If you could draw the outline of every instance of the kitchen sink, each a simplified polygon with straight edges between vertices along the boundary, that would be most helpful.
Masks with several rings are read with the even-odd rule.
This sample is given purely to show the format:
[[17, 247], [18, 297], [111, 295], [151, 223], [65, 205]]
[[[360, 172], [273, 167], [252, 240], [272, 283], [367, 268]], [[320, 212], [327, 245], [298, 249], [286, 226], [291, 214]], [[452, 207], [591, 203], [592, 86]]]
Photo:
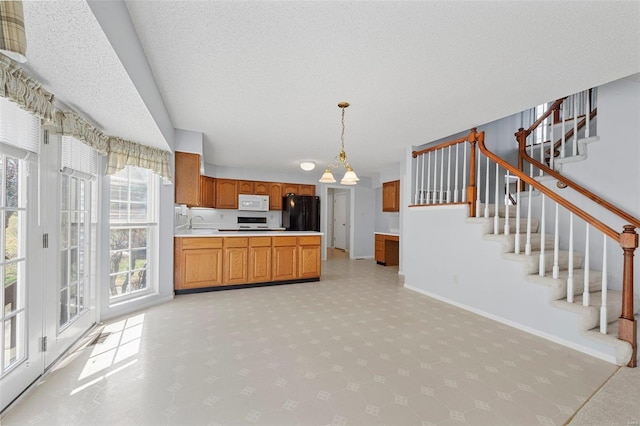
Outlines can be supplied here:
[[195, 229], [190, 229], [180, 232], [180, 234], [185, 235], [209, 235], [213, 234], [218, 233], [218, 229], [214, 228], [193, 228]]

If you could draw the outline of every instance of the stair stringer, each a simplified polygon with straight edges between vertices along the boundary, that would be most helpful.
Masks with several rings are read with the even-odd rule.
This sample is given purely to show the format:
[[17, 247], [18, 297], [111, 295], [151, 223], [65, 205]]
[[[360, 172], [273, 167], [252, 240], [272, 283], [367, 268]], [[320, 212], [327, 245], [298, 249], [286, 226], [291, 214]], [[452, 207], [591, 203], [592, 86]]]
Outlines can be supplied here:
[[483, 238], [488, 225], [478, 218], [467, 223], [467, 205], [432, 208], [411, 208], [405, 216], [405, 224], [412, 232], [405, 234], [403, 245], [405, 276], [405, 287], [550, 340], [610, 362], [619, 364], [619, 348], [607, 341], [599, 341], [589, 338], [581, 328], [582, 317], [579, 313], [555, 307], [550, 299], [549, 288], [528, 280], [521, 264], [503, 257], [503, 246]]

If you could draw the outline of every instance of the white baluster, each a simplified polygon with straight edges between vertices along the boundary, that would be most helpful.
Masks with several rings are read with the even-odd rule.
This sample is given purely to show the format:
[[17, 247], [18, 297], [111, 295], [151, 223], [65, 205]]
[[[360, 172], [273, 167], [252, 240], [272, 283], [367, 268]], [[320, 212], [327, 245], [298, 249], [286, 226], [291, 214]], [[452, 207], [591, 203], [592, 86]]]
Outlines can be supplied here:
[[460, 144], [456, 144], [455, 161], [455, 172], [454, 189], [454, 193], [453, 202], [457, 203], [459, 194], [458, 189], [458, 184], [459, 178], [458, 180], [459, 166], [459, 148]]
[[589, 239], [589, 224], [586, 222], [585, 245], [584, 266], [583, 264], [584, 272], [583, 297], [583, 306], [589, 306], [590, 301], [589, 282], [589, 266], [590, 268], [589, 253], [590, 248]]
[[[533, 186], [529, 185], [528, 190], [528, 198], [527, 221], [527, 231], [525, 247], [525, 255], [531, 255], [531, 226], [532, 204], [532, 187]], [[533, 174], [533, 167], [530, 163], [530, 178]]]
[[490, 187], [489, 188], [490, 179], [489, 181], [490, 176], [489, 165], [490, 167], [489, 161], [489, 157], [486, 157], [486, 166], [485, 199], [485, 205], [484, 216], [485, 218], [489, 218], [489, 205]]
[[573, 128], [574, 132], [573, 135], [573, 140], [572, 155], [575, 156], [577, 155], [577, 138], [578, 136], [577, 121], [578, 114], [577, 109], [577, 96], [574, 95], [573, 98], [574, 109], [573, 122]]
[[561, 158], [565, 158], [565, 141], [566, 131], [565, 127], [566, 121], [566, 114], [567, 112], [565, 111], [566, 107], [566, 99], [564, 99], [561, 105], [562, 122], [561, 131], [562, 131], [561, 138], [561, 149], [560, 154]]
[[[540, 131], [540, 140], [539, 144], [540, 154], [540, 163], [545, 164], [544, 151], [546, 150], [544, 149], [545, 143], [545, 131], [544, 133], [546, 122], [546, 118], [540, 125], [539, 127]], [[539, 176], [543, 176], [543, 171], [540, 167], [539, 172]]]
[[515, 232], [515, 253], [518, 254], [520, 253], [520, 220], [521, 216], [520, 212], [521, 200], [521, 192], [520, 190], [521, 184], [519, 176], [516, 182], [516, 204], [515, 208], [516, 216], [515, 220], [516, 222], [515, 227], [516, 225]]
[[431, 202], [431, 186], [430, 188], [431, 174], [430, 172], [431, 168], [431, 151], [429, 151], [427, 155], [427, 188], [425, 196], [425, 204], [430, 204]]
[[476, 194], [476, 217], [480, 217], [481, 215], [480, 208], [481, 210], [480, 196], [481, 192], [481, 188], [480, 165], [481, 164], [480, 157], [480, 153], [479, 148], [476, 148], [477, 152], [476, 158], [477, 160], [477, 169], [476, 178], [477, 182], [476, 187], [477, 187]]
[[424, 192], [425, 164], [425, 157], [423, 153], [422, 158], [422, 168], [421, 175], [420, 194], [420, 204], [424, 204]]
[[442, 150], [441, 154], [440, 175], [440, 184], [439, 199], [439, 203], [443, 203], [443, 198], [444, 190], [443, 192], [444, 186], [444, 150]]
[[586, 114], [586, 121], [585, 136], [587, 139], [590, 135], [590, 110], [591, 112], [590, 103], [590, 99], [589, 92], [587, 89], [586, 94], [586, 108], [585, 106]]
[[495, 195], [494, 206], [495, 204], [494, 213], [494, 235], [499, 235], [499, 202], [500, 198], [499, 189], [499, 166], [496, 162], [496, 174], [495, 191]]
[[510, 175], [508, 170], [506, 171], [505, 186], [506, 190], [505, 191], [504, 201], [505, 207], [505, 216], [504, 235], [509, 235], [510, 233], [509, 213], [510, 195]]
[[541, 196], [541, 211], [540, 238], [540, 245], [539, 268], [539, 276], [545, 276], [545, 260], [546, 255], [545, 250], [545, 242], [546, 222], [545, 213], [546, 197], [543, 193]]
[[467, 167], [467, 143], [463, 144], [463, 163], [462, 170], [463, 174], [462, 185], [462, 202], [466, 202], [467, 200], [467, 177], [466, 173]]
[[447, 187], [445, 200], [446, 204], [451, 202], [451, 144], [448, 148], [448, 152], [447, 171]]
[[555, 202], [555, 218], [554, 241], [554, 245], [553, 266], [552, 275], [555, 280], [559, 277], [559, 204]]
[[574, 230], [574, 221], [572, 212], [570, 212], [569, 221], [569, 237], [568, 260], [568, 265], [567, 288], [567, 301], [572, 304], [574, 300], [574, 287], [573, 266], [573, 262], [574, 240], [573, 236]]
[[553, 116], [553, 112], [550, 117], [551, 117], [550, 136], [550, 159], [549, 166], [553, 171], [554, 169], [555, 146], [554, 133], [554, 123]]
[[602, 273], [602, 285], [601, 290], [602, 298], [602, 302], [600, 310], [600, 331], [603, 335], [607, 333], [607, 292], [608, 288], [607, 267], [607, 237], [608, 236], [604, 235], [603, 242], [603, 250]]
[[437, 189], [437, 179], [438, 175], [437, 171], [438, 161], [438, 150], [434, 151], [434, 173], [433, 180], [434, 184], [433, 187], [434, 189], [432, 195], [432, 201], [434, 205], [438, 202]]
[[419, 181], [420, 171], [419, 167], [420, 163], [420, 157], [422, 156], [416, 156], [415, 171], [415, 185], [414, 204], [418, 205], [419, 201], [419, 194], [421, 194], [420, 190]]

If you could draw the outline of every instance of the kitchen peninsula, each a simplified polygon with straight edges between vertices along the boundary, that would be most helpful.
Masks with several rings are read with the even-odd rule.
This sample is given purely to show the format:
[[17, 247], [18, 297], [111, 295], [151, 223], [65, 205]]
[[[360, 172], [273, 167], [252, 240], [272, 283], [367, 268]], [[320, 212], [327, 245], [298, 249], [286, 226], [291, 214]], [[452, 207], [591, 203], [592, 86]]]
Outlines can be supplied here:
[[241, 287], [319, 281], [321, 273], [321, 240], [323, 233], [311, 231], [222, 231], [195, 228], [190, 230], [178, 231], [174, 237], [174, 289], [176, 294], [227, 289]]

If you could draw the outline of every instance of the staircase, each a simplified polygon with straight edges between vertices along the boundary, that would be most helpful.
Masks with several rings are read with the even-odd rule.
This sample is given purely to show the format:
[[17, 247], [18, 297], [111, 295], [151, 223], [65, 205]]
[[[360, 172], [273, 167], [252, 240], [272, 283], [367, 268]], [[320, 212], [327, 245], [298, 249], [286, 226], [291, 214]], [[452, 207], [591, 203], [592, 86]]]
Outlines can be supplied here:
[[[640, 220], [560, 174], [563, 164], [584, 160], [587, 156], [587, 145], [599, 139], [591, 135], [597, 110], [590, 108], [592, 90], [559, 100], [542, 112], [536, 110], [525, 112], [531, 125], [515, 133], [518, 144], [518, 166], [511, 164], [485, 147], [485, 132], [470, 131], [469, 135], [413, 152], [414, 190], [413, 207], [457, 207], [468, 204], [468, 217], [463, 219], [473, 230], [465, 233], [449, 232], [465, 245], [455, 254], [432, 252], [444, 265], [459, 256], [464, 266], [473, 265], [475, 273], [449, 276], [436, 264], [432, 265], [440, 280], [451, 280], [452, 287], [442, 287], [436, 293], [411, 283], [408, 286], [489, 316], [623, 365], [635, 367], [637, 360], [637, 324], [633, 290], [633, 254], [638, 245], [636, 228], [640, 228]], [[563, 131], [566, 123], [571, 123], [573, 130], [556, 138], [559, 117]], [[433, 210], [428, 219], [445, 223], [449, 219]], [[430, 234], [442, 237], [440, 228], [427, 226]], [[459, 284], [465, 284], [472, 296], [466, 295], [458, 289]], [[477, 233], [484, 242], [484, 247], [471, 240]], [[494, 299], [482, 293], [483, 289], [500, 295]], [[479, 289], [466, 281], [477, 277]], [[566, 197], [570, 192], [572, 201], [580, 198], [580, 208]], [[584, 99], [587, 105], [579, 106], [576, 99]], [[530, 307], [535, 304], [538, 315], [532, 314]], [[491, 260], [492, 253], [500, 257], [500, 261]], [[547, 180], [558, 181], [558, 186], [550, 184]], [[605, 217], [595, 217], [602, 209]], [[513, 287], [508, 280], [513, 274]]]
[[[490, 217], [470, 217], [466, 222], [482, 229], [483, 239], [492, 244], [500, 244], [503, 259], [520, 263], [524, 279], [529, 283], [547, 288], [550, 306], [563, 310], [575, 315], [577, 325], [581, 334], [589, 338], [605, 344], [614, 348], [615, 360], [618, 365], [626, 365], [632, 356], [631, 345], [618, 339], [618, 319], [622, 312], [622, 292], [613, 290], [607, 290], [606, 313], [607, 332], [604, 334], [599, 331], [602, 300], [602, 271], [590, 269], [588, 276], [589, 300], [587, 306], [583, 305], [584, 278], [585, 274], [583, 267], [584, 254], [577, 252], [572, 253], [573, 279], [574, 283], [580, 283], [573, 288], [573, 303], [567, 302], [567, 280], [569, 272], [570, 255], [567, 250], [558, 250], [558, 278], [540, 275], [540, 257], [544, 258], [543, 267], [546, 274], [551, 273], [554, 265], [554, 259], [547, 254], [554, 249], [554, 236], [550, 234], [543, 236], [538, 232], [540, 223], [539, 219], [532, 219], [531, 250], [529, 256], [523, 252], [514, 253], [517, 237], [522, 241], [526, 241], [526, 233], [515, 234], [517, 225], [512, 221], [509, 226], [509, 234], [495, 234], [495, 205], [481, 204], [480, 211], [484, 211], [488, 207]], [[504, 232], [506, 205], [498, 205], [499, 231]], [[526, 220], [522, 220], [519, 229], [526, 229]], [[513, 216], [515, 206], [510, 206], [512, 210], [510, 214]], [[542, 243], [546, 250], [541, 252]], [[639, 313], [637, 307], [634, 314]]]

